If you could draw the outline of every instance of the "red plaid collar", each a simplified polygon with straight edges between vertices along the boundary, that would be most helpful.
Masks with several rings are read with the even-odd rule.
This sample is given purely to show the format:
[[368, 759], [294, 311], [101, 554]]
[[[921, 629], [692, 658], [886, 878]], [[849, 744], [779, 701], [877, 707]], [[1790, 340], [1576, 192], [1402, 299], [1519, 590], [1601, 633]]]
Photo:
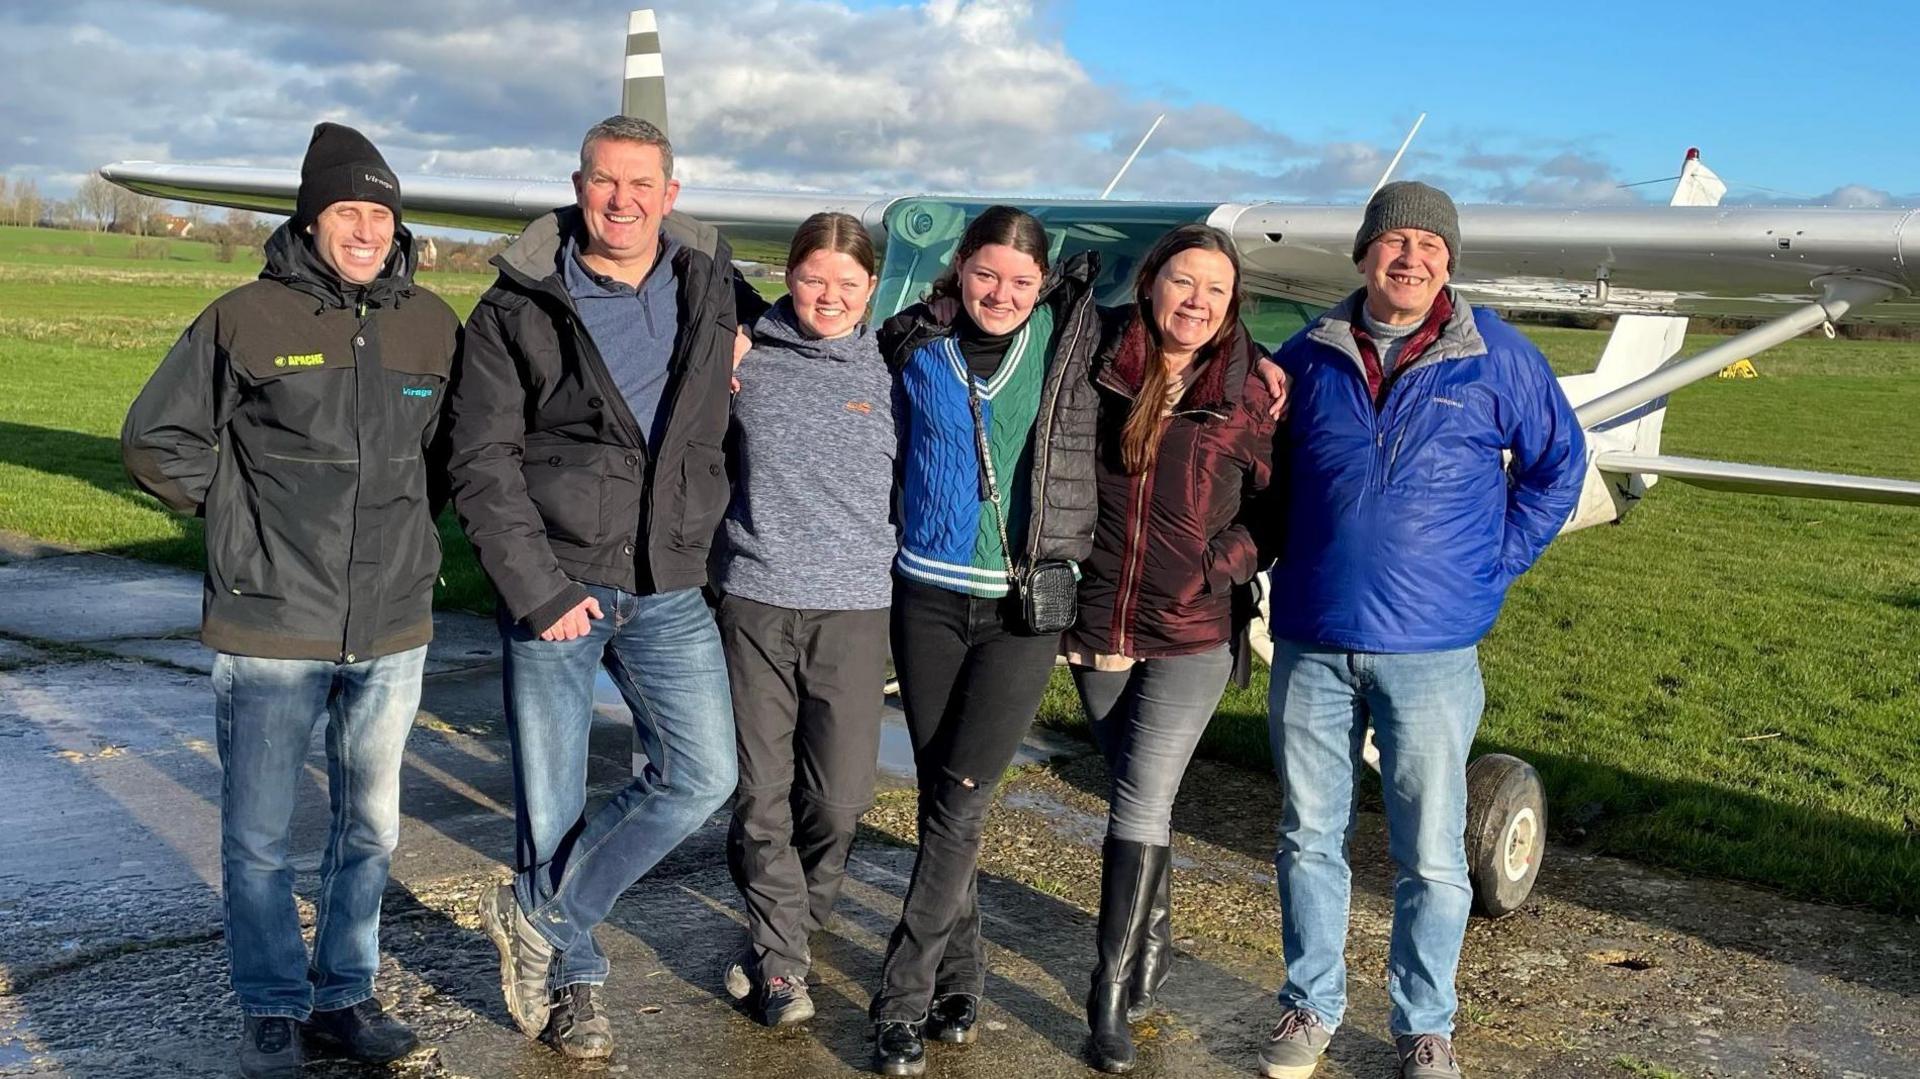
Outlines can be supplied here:
[[[1440, 337], [1454, 312], [1453, 302], [1444, 288], [1436, 297], [1435, 302], [1420, 326], [1407, 340], [1398, 357], [1392, 376], [1396, 376], [1414, 362]], [[1384, 395], [1392, 380], [1388, 373], [1383, 371], [1376, 342], [1364, 327], [1364, 296], [1358, 302], [1350, 329], [1361, 356], [1371, 397], [1377, 407], [1383, 403]]]

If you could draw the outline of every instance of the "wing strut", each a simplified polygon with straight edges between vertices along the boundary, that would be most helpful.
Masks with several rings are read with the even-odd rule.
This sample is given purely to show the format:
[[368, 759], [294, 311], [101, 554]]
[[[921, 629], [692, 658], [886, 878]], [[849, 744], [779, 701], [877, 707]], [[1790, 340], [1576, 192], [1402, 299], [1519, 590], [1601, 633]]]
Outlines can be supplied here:
[[1851, 311], [1871, 305], [1903, 290], [1895, 284], [1874, 278], [1837, 275], [1814, 281], [1825, 290], [1821, 299], [1747, 331], [1690, 358], [1662, 368], [1578, 406], [1576, 413], [1583, 428], [1591, 429], [1599, 423], [1658, 400], [1699, 379], [1714, 376], [1721, 369], [1740, 360], [1747, 359], [1821, 325], [1838, 320]]

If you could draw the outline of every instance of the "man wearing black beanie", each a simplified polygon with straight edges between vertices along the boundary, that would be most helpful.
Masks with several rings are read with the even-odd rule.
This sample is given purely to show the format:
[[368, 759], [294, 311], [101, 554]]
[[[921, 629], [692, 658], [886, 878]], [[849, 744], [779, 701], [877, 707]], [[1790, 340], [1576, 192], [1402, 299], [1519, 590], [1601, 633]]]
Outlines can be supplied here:
[[[440, 554], [434, 523], [441, 483], [430, 460], [461, 327], [447, 304], [412, 282], [412, 238], [400, 225], [400, 185], [373, 144], [352, 128], [325, 122], [314, 128], [293, 217], [270, 237], [260, 278], [219, 298], [185, 331], [133, 403], [122, 430], [123, 459], [135, 483], [179, 512], [204, 516], [207, 555], [201, 640], [217, 652], [213, 672], [219, 753], [225, 774], [221, 815], [226, 940], [234, 990], [246, 1015], [239, 1071], [249, 1077], [298, 1077], [309, 1044], [375, 1063], [400, 1058], [418, 1046], [412, 1030], [385, 1014], [373, 991], [381, 898], [398, 832], [401, 755], [417, 708]], [[312, 728], [324, 716], [333, 821], [321, 865], [313, 952], [303, 943], [287, 847]]]

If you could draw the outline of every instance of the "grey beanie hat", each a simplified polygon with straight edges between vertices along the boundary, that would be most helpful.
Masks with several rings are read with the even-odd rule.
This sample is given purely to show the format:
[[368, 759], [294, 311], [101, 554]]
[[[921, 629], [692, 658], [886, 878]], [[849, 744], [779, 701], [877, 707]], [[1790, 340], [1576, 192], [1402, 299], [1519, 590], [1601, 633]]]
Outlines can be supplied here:
[[1363, 221], [1355, 237], [1353, 260], [1358, 265], [1372, 241], [1384, 233], [1398, 228], [1416, 228], [1442, 236], [1449, 251], [1448, 271], [1454, 270], [1460, 251], [1460, 235], [1457, 209], [1451, 198], [1439, 189], [1418, 181], [1396, 181], [1382, 186], [1369, 200]]

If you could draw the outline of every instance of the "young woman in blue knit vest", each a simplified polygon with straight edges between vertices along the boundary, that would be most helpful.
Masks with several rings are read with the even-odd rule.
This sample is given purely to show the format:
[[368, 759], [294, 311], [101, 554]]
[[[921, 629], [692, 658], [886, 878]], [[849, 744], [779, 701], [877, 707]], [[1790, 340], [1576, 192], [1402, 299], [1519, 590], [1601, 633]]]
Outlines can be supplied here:
[[1081, 562], [1090, 551], [1097, 501], [1093, 461], [1097, 400], [1087, 372], [1099, 333], [1090, 290], [1097, 268], [1093, 255], [1079, 255], [1049, 274], [1047, 236], [1037, 219], [1011, 207], [995, 206], [973, 221], [929, 299], [886, 322], [879, 343], [895, 374], [895, 417], [901, 430], [900, 549], [897, 559], [890, 635], [919, 783], [919, 850], [899, 925], [891, 935], [871, 1015], [876, 1024], [875, 1067], [883, 1075], [916, 1075], [925, 1069], [924, 1038], [973, 1041], [986, 971], [978, 907], [976, 869], [983, 829], [995, 789], [1034, 718], [1058, 650], [1060, 634], [1032, 632], [1009, 585], [1009, 571], [1041, 561]]

